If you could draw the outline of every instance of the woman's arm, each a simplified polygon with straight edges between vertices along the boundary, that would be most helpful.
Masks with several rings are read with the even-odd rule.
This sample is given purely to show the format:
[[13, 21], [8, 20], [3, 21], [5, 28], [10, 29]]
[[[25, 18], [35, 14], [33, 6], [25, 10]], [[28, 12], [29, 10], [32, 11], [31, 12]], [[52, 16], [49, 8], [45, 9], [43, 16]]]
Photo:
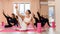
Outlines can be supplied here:
[[40, 21], [41, 17], [38, 11], [37, 14]]
[[4, 11], [3, 9], [3, 14], [6, 18], [9, 17], [5, 15]]
[[35, 21], [34, 22], [34, 18], [31, 14], [31, 21], [33, 25]]
[[23, 20], [24, 18], [24, 16], [20, 14], [18, 10], [16, 10], [18, 16], [22, 18]]
[[35, 29], [37, 28], [34, 26], [35, 20], [32, 16], [31, 21], [32, 25], [34, 28]]
[[4, 14], [5, 18], [8, 18], [13, 19], [9, 16], [10, 15], [6, 16], [3, 9], [3, 16]]
[[24, 16], [19, 13], [18, 6], [15, 7], [17, 15], [23, 19], [24, 19]]

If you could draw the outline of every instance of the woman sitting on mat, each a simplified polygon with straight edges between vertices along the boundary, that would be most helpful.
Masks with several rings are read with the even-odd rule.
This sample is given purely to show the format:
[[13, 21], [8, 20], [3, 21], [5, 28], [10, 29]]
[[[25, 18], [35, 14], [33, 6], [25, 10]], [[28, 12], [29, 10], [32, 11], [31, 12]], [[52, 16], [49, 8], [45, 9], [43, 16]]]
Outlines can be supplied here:
[[[24, 16], [20, 14], [17, 8], [16, 7], [17, 15], [20, 17], [22, 17], [20, 18], [24, 21], [21, 23], [25, 25], [20, 27], [24, 27], [25, 27], [26, 31], [28, 29], [34, 29], [34, 20], [31, 14], [31, 12], [32, 11], [28, 10], [24, 13], [27, 15]], [[21, 28], [23, 29], [25, 28]]]

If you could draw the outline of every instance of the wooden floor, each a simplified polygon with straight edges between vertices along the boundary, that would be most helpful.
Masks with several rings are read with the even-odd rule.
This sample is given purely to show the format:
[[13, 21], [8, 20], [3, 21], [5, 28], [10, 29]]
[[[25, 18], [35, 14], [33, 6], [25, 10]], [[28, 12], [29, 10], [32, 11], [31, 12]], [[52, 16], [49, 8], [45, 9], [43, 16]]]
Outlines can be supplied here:
[[54, 29], [53, 28], [49, 28], [47, 31], [39, 33], [37, 32], [30, 32], [32, 31], [28, 32], [0, 32], [0, 34], [60, 34], [60, 32], [58, 32]]

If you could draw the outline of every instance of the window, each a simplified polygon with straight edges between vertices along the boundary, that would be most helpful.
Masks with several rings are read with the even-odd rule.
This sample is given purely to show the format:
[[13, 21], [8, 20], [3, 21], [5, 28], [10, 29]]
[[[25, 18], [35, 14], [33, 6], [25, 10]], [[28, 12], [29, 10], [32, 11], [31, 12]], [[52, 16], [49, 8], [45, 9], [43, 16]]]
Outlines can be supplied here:
[[19, 4], [20, 8], [19, 6], [20, 9], [19, 10], [21, 14], [24, 14], [25, 10], [24, 12], [25, 8], [24, 10], [24, 4]]
[[49, 22], [52, 22], [52, 20], [55, 20], [55, 16], [54, 18], [55, 14], [54, 16], [55, 8], [54, 6], [49, 6]]
[[25, 4], [25, 11], [28, 10], [30, 10], [30, 4]]
[[[19, 8], [18, 8], [20, 13], [23, 15], [25, 15], [25, 11], [28, 10], [30, 10], [30, 3], [17, 3]], [[13, 13], [16, 14], [16, 8], [15, 10], [16, 3], [14, 3], [13, 6]]]
[[50, 17], [54, 16], [54, 7], [52, 6], [53, 7], [49, 7], [49, 16], [52, 16]]

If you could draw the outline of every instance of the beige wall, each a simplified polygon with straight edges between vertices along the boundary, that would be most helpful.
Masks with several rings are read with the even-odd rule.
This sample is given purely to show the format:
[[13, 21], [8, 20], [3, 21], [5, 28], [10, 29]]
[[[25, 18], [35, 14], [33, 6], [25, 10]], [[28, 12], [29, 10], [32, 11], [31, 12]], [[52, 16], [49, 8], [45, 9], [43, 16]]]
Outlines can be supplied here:
[[45, 16], [48, 15], [48, 4], [41, 4], [41, 10], [40, 14]]
[[55, 3], [56, 3], [55, 6], [55, 12], [56, 24], [56, 29], [59, 33], [60, 31], [60, 0], [56, 0]]
[[56, 27], [56, 31], [59, 32], [60, 32], [60, 25], [59, 27], [60, 23], [60, 15], [59, 17], [60, 13], [60, 0], [56, 0], [54, 1], [50, 2], [52, 1], [47, 2], [50, 3], [47, 5], [52, 6], [50, 5], [55, 6], [55, 17]]
[[20, 3], [26, 2], [30, 2], [31, 6], [31, 11], [35, 13], [39, 10], [37, 9], [41, 10], [40, 9], [39, 5], [40, 7], [39, 2], [39, 0], [0, 0], [0, 24], [3, 20], [5, 23], [7, 22], [5, 18], [2, 13], [2, 9], [4, 9], [4, 12], [9, 15], [11, 16], [11, 14], [13, 10], [12, 6], [13, 8], [13, 2], [22, 2]]
[[56, 30], [59, 34], [60, 30], [60, 0], [56, 0], [54, 1], [49, 1], [48, 4], [49, 6], [53, 5], [51, 6], [55, 6], [55, 18], [56, 26]]

